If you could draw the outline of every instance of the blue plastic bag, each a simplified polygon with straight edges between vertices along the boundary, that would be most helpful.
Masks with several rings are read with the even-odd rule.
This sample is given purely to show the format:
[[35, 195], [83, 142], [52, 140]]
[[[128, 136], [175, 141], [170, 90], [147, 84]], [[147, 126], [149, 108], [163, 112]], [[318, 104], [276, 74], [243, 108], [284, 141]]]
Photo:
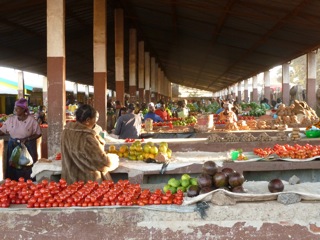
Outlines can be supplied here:
[[19, 161], [19, 165], [22, 166], [31, 166], [33, 164], [33, 160], [32, 157], [29, 152], [26, 146], [22, 143], [21, 144], [21, 149]]

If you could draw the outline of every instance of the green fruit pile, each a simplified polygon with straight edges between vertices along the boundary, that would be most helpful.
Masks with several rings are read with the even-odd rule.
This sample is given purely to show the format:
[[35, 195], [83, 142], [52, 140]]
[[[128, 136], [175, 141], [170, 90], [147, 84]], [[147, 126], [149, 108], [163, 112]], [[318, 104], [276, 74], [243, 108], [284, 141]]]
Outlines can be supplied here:
[[169, 179], [168, 183], [163, 187], [163, 191], [166, 192], [169, 190], [170, 190], [172, 194], [176, 193], [179, 190], [186, 192], [189, 187], [193, 185], [198, 185], [197, 180], [197, 178], [193, 178], [188, 174], [183, 174], [180, 179], [173, 178]]

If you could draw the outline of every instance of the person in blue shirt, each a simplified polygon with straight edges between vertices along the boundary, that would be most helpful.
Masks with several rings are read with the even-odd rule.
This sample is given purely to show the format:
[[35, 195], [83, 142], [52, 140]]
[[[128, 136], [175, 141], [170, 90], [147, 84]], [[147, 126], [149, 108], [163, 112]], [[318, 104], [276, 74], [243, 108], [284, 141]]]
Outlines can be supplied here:
[[220, 103], [220, 107], [216, 112], [216, 114], [218, 114], [223, 111], [224, 111], [225, 107], [224, 109], [224, 104], [225, 104], [222, 100]]
[[263, 107], [264, 105], [264, 107], [266, 110], [270, 110], [271, 108], [268, 102], [269, 100], [266, 98], [265, 98], [261, 100], [260, 103]]
[[153, 102], [150, 102], [148, 105], [148, 111], [144, 116], [144, 120], [148, 119], [149, 118], [150, 118], [154, 121], [152, 122], [163, 122], [163, 120], [159, 115], [155, 114], [155, 106]]

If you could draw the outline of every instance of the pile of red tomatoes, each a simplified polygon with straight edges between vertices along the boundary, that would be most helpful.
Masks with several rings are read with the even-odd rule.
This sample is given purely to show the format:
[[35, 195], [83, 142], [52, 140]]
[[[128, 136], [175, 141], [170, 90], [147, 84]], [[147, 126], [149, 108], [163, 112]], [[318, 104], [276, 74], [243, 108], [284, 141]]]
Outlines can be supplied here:
[[272, 154], [276, 154], [281, 158], [302, 159], [310, 158], [318, 156], [320, 156], [320, 146], [318, 145], [305, 144], [304, 146], [302, 145], [296, 144], [292, 145], [286, 144], [283, 145], [277, 144], [272, 148], [254, 148], [253, 153], [261, 157], [267, 157]]
[[59, 182], [55, 182], [44, 179], [39, 183], [35, 183], [30, 180], [25, 181], [24, 177], [17, 181], [9, 179], [5, 179], [4, 183], [0, 187], [0, 207], [7, 208], [12, 204], [27, 204], [27, 208], [40, 208], [63, 207], [80, 207], [103, 206], [124, 206], [141, 205], [139, 206], [158, 204], [174, 204], [181, 205], [183, 201], [183, 191], [178, 191], [177, 193], [173, 194], [169, 191], [165, 193], [158, 189], [153, 192], [148, 189], [142, 189], [140, 184], [133, 184], [126, 180], [120, 180], [116, 183], [110, 180], [103, 181], [100, 185], [96, 182], [90, 181], [86, 183], [79, 181], [72, 184], [68, 185], [64, 179], [60, 179]]

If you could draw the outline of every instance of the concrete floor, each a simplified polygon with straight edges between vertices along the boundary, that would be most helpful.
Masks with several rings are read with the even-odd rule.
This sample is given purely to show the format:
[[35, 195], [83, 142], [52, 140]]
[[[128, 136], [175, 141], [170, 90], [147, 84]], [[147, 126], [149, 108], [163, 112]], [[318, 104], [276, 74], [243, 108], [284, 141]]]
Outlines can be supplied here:
[[202, 219], [199, 213], [194, 211], [194, 206], [183, 206], [175, 208], [175, 212], [165, 206], [150, 208], [146, 207], [130, 208], [106, 208], [106, 207], [86, 209], [45, 209], [41, 210], [13, 208], [7, 209], [0, 209], [0, 228], [2, 239], [60, 239], [114, 239], [128, 239], [132, 240], [145, 239], [151, 240], [170, 239], [198, 239], [229, 240], [233, 239], [246, 240], [265, 240], [269, 239], [276, 240], [315, 240], [320, 239], [320, 203], [305, 202], [289, 205], [283, 205], [275, 201], [254, 203], [238, 203], [233, 206], [219, 206], [210, 204], [206, 217]]

